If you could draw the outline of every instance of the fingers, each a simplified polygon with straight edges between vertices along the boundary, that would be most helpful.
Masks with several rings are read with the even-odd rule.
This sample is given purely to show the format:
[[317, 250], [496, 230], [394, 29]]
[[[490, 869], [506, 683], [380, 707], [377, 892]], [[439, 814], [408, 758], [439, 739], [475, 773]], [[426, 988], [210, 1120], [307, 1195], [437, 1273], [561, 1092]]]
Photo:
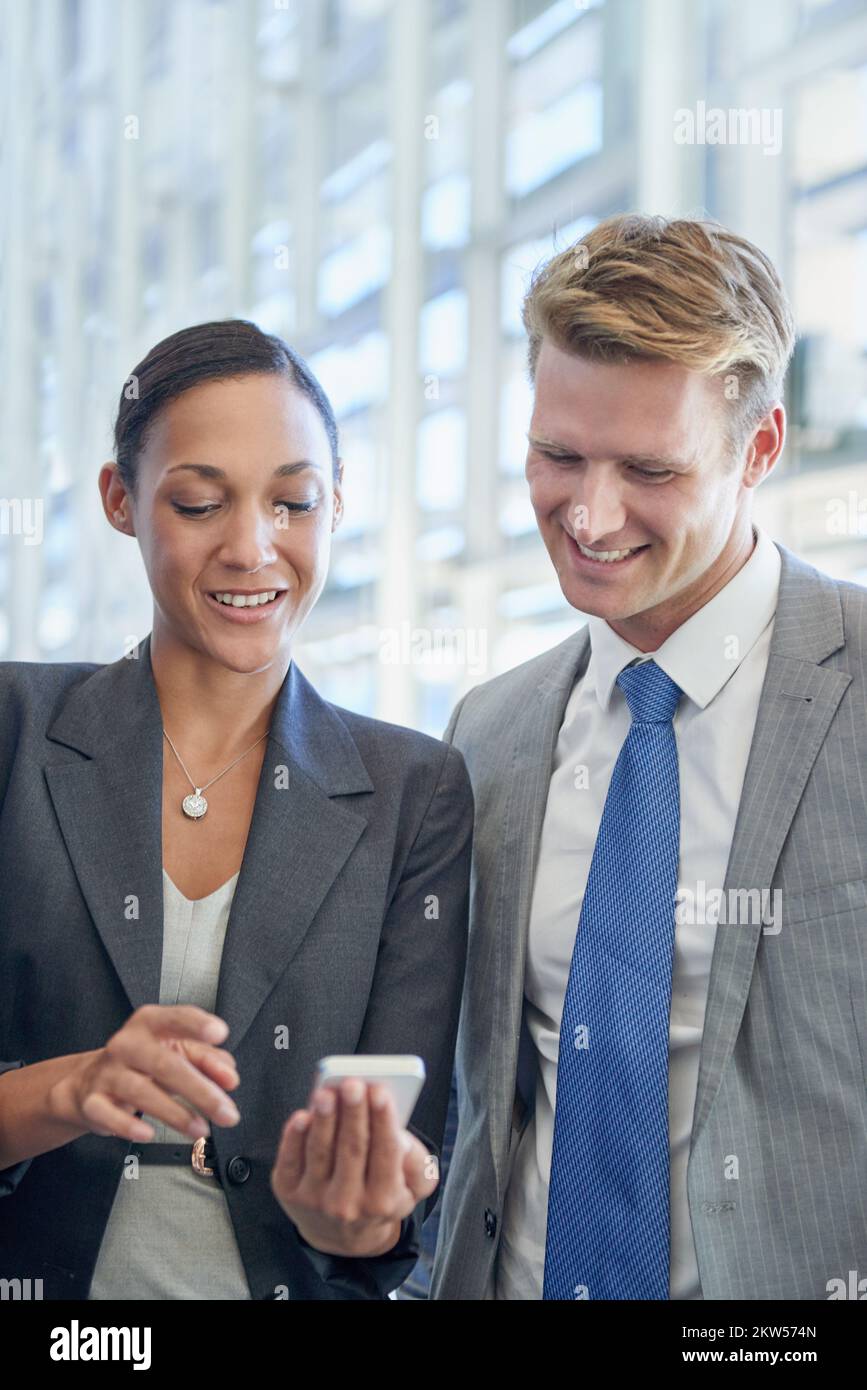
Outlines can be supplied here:
[[[186, 1052], [171, 1045], [172, 1038], [165, 1038], [164, 1020], [155, 1018], [151, 1011], [162, 1006], [146, 1006], [136, 1012], [122, 1029], [109, 1040], [104, 1050], [106, 1062], [118, 1064], [130, 1072], [142, 1073], [148, 1081], [155, 1082], [169, 1097], [176, 1095], [216, 1124], [229, 1126], [239, 1122], [239, 1112], [222, 1085], [211, 1079], [190, 1060]], [[176, 1118], [167, 1118], [165, 1100], [160, 1100], [157, 1108], [137, 1106], [174, 1127], [187, 1131], [187, 1121], [181, 1119], [176, 1102], [170, 1101], [169, 1110]], [[98, 1084], [95, 1088], [135, 1100], [130, 1093], [131, 1078], [125, 1077], [118, 1091]], [[191, 1010], [225, 1029], [225, 1024], [193, 1006], [180, 1006]], [[203, 1027], [197, 1019], [182, 1026]], [[153, 1091], [147, 1091], [152, 1101], [156, 1103]], [[141, 1086], [136, 1086], [136, 1094], [141, 1094]], [[206, 1069], [213, 1070], [213, 1063]]]
[[190, 1040], [178, 1040], [175, 1048], [182, 1051], [191, 1062], [225, 1089], [233, 1089], [241, 1082], [235, 1061], [229, 1052], [198, 1041]]
[[439, 1181], [439, 1165], [437, 1157], [429, 1152], [415, 1136], [410, 1134], [409, 1138], [410, 1142], [403, 1161], [404, 1180], [407, 1186], [412, 1192], [417, 1202], [428, 1197], [435, 1191]]
[[194, 1138], [203, 1137], [209, 1133], [208, 1122], [199, 1114], [191, 1115], [190, 1110], [143, 1073], [116, 1063], [108, 1063], [102, 1070], [97, 1084], [82, 1103], [82, 1110], [89, 1120], [94, 1117], [93, 1103], [98, 1098], [105, 1097], [122, 1109], [127, 1106]]
[[80, 1119], [97, 1134], [112, 1134], [144, 1142], [154, 1139], [154, 1127], [142, 1118], [144, 1114], [196, 1139], [210, 1134], [209, 1120], [221, 1125], [234, 1125], [241, 1116], [226, 1091], [240, 1084], [232, 1054], [215, 1045], [228, 1035], [227, 1022], [195, 1005], [146, 1005], [136, 1010], [105, 1046], [91, 1054], [76, 1079], [75, 1098]]
[[100, 1093], [92, 1093], [85, 1097], [82, 1107], [84, 1115], [93, 1133], [103, 1136], [115, 1136], [143, 1142], [152, 1140], [155, 1132], [152, 1126], [130, 1114], [124, 1107], [111, 1100], [107, 1095]]
[[305, 1164], [306, 1134], [312, 1119], [311, 1111], [300, 1110], [293, 1113], [284, 1126], [271, 1177], [271, 1186], [279, 1200], [286, 1202], [293, 1200], [301, 1186], [305, 1176]]
[[333, 1203], [330, 1209], [332, 1214], [346, 1221], [353, 1221], [366, 1209], [365, 1194], [365, 1181], [370, 1131], [368, 1112], [368, 1087], [360, 1079], [348, 1079], [341, 1084], [334, 1161], [331, 1183]]
[[368, 1201], [377, 1209], [387, 1209], [389, 1200], [393, 1200], [396, 1186], [403, 1188], [402, 1167], [404, 1148], [393, 1100], [387, 1088], [380, 1085], [370, 1087], [370, 1151], [367, 1170]]
[[139, 1021], [154, 1035], [165, 1038], [191, 1038], [214, 1044], [223, 1042], [228, 1034], [228, 1025], [223, 1019], [195, 1005], [143, 1005], [134, 1012], [126, 1026]]
[[312, 1098], [312, 1119], [307, 1133], [305, 1155], [306, 1176], [313, 1185], [323, 1185], [330, 1180], [334, 1161], [333, 1147], [337, 1124], [337, 1111], [336, 1096], [332, 1088], [322, 1086], [315, 1091]]

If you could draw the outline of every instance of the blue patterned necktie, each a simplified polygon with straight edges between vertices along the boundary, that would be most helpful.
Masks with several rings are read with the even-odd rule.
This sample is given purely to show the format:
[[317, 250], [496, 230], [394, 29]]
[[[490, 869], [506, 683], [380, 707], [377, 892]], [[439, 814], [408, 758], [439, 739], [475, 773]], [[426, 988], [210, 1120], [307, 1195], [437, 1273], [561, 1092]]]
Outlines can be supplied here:
[[632, 714], [632, 723], [614, 767], [593, 854], [573, 952], [560, 1029], [553, 1150], [549, 1192], [543, 1299], [667, 1299], [669, 1295], [669, 1191], [668, 1046], [680, 830], [679, 777], [673, 718], [682, 690], [651, 660], [623, 670], [616, 679]]

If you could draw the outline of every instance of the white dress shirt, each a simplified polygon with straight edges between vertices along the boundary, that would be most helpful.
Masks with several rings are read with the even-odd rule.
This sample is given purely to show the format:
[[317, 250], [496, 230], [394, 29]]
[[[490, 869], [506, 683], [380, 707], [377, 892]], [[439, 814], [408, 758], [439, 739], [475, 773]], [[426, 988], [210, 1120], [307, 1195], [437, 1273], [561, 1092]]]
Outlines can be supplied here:
[[615, 680], [622, 669], [637, 660], [653, 659], [683, 691], [673, 722], [678, 752], [681, 807], [678, 885], [669, 1041], [670, 1244], [670, 1299], [702, 1298], [688, 1207], [686, 1177], [709, 975], [716, 928], [713, 911], [702, 910], [703, 890], [722, 890], [768, 655], [779, 588], [780, 555], [770, 538], [755, 525], [756, 544], [747, 562], [709, 602], [671, 634], [655, 653], [644, 654], [619, 637], [602, 618], [589, 618], [591, 653], [587, 669], [570, 694], [557, 741], [541, 837], [528, 933], [524, 1013], [538, 1068], [534, 1112], [512, 1154], [497, 1269], [496, 1299], [541, 1299], [543, 1285], [549, 1177], [552, 1153], [560, 1020], [585, 887], [613, 767], [632, 723], [628, 705]]

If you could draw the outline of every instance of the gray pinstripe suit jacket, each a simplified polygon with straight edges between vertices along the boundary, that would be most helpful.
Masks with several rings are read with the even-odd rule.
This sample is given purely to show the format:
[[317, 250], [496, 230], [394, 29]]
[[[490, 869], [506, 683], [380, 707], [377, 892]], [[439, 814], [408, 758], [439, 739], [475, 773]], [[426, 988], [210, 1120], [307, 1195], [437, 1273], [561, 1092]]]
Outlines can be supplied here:
[[[727, 869], [725, 888], [781, 890], [782, 924], [778, 934], [763, 932], [761, 924], [718, 926], [712, 963], [688, 1169], [688, 1197], [703, 1295], [706, 1299], [827, 1299], [834, 1280], [867, 1277], [867, 590], [830, 579], [779, 545], [782, 563], [776, 622]], [[526, 941], [535, 866], [556, 739], [572, 684], [586, 670], [590, 641], [585, 628], [556, 648], [469, 692], [456, 708], [445, 736], [465, 755], [476, 801], [469, 954], [457, 1048], [459, 1130], [445, 1189], [431, 1297], [450, 1299], [491, 1299], [511, 1145], [531, 1113], [534, 1069], [522, 1018]], [[727, 1159], [738, 1159], [739, 1178], [726, 1178]]]

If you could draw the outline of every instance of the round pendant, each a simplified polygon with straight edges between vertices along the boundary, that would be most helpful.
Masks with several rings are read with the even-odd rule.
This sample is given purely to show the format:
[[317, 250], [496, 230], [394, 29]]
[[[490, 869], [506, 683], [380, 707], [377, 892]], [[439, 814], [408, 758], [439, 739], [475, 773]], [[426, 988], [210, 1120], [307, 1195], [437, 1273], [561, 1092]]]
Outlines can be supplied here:
[[195, 819], [201, 818], [206, 812], [208, 808], [208, 804], [206, 799], [198, 790], [186, 796], [182, 803], [182, 808], [185, 814], [189, 817]]

